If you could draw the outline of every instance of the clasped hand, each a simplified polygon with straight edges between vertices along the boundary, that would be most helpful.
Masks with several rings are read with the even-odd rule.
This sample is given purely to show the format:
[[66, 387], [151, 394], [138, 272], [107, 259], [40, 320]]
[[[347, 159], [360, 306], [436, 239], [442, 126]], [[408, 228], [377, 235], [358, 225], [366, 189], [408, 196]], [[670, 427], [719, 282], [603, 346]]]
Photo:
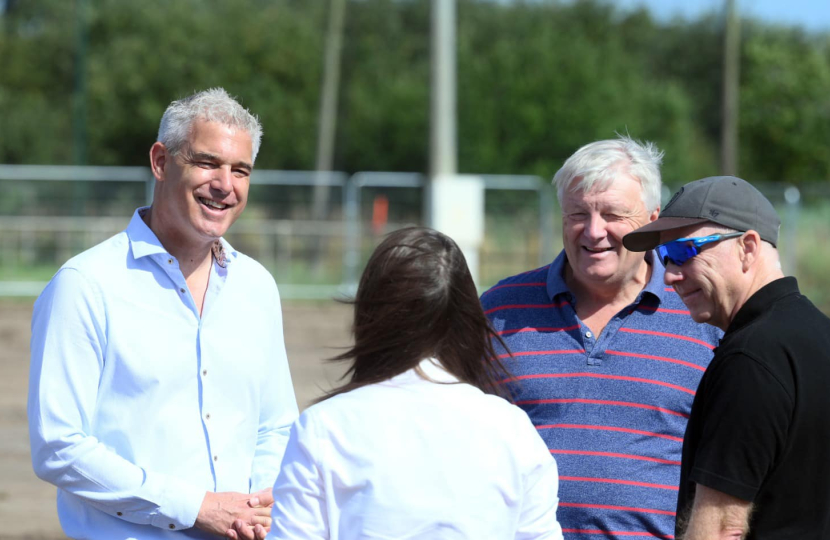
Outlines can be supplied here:
[[200, 529], [210, 533], [235, 539], [255, 539], [254, 528], [258, 526], [263, 538], [270, 528], [271, 520], [270, 516], [273, 499], [270, 488], [251, 494], [247, 494], [234, 492], [206, 493], [194, 526]]

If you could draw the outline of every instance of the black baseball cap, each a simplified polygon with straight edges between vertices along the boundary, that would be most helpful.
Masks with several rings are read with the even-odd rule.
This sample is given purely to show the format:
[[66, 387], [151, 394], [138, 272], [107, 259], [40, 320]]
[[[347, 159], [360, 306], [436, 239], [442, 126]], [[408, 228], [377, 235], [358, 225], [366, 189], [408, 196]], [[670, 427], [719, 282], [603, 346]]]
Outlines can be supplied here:
[[777, 247], [780, 220], [773, 206], [763, 194], [745, 180], [731, 176], [715, 176], [690, 182], [679, 189], [661, 212], [658, 219], [626, 235], [623, 239], [623, 244], [628, 250], [637, 252], [651, 250], [660, 244], [660, 233], [706, 222], [711, 222], [743, 232], [750, 230], [756, 231], [762, 239]]

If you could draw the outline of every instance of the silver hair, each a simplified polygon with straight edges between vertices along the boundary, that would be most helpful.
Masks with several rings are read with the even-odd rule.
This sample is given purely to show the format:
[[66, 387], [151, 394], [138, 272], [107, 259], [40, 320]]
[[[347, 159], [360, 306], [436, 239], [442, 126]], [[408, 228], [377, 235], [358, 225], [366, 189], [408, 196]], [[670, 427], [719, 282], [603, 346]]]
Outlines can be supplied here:
[[262, 127], [258, 119], [221, 88], [211, 88], [172, 102], [163, 114], [160, 124], [157, 141], [163, 143], [172, 155], [178, 155], [183, 149], [189, 138], [193, 123], [197, 119], [224, 124], [230, 127], [242, 129], [250, 136], [252, 144], [252, 164], [256, 159], [260, 146], [262, 134]]
[[[583, 146], [567, 159], [565, 163], [554, 176], [552, 182], [557, 190], [557, 195], [561, 206], [565, 190], [580, 191], [590, 191], [593, 187], [601, 190], [609, 188], [617, 173], [622, 172], [628, 173], [640, 182], [642, 199], [648, 211], [653, 211], [661, 205], [661, 175], [660, 170], [663, 154], [652, 142], [641, 143], [622, 134], [616, 139], [597, 141]], [[579, 180], [572, 186], [574, 179]]]

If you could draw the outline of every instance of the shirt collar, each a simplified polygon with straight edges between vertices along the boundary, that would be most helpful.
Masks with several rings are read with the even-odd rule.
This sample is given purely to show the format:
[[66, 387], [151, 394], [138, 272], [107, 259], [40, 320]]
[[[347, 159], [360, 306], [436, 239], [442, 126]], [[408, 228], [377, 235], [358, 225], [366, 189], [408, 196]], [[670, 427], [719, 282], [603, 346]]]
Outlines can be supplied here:
[[[572, 294], [565, 281], [564, 276], [565, 263], [567, 265], [567, 256], [563, 249], [554, 261], [553, 261], [548, 270], [547, 283], [547, 293], [552, 301], [557, 295], [565, 293]], [[645, 255], [645, 262], [650, 265], [652, 270], [650, 279], [642, 291], [638, 296], [637, 303], [642, 299], [643, 295], [652, 295], [658, 298], [662, 297], [665, 291], [665, 287], [663, 282], [665, 270], [661, 264], [655, 264], [656, 258], [653, 251], [648, 251]]]
[[800, 294], [796, 278], [791, 276], [778, 279], [764, 286], [753, 294], [740, 309], [727, 328], [727, 334], [731, 333], [749, 324], [769, 309], [770, 305], [787, 296]]
[[651, 276], [642, 293], [652, 295], [658, 298], [662, 298], [665, 292], [666, 286], [664, 282], [665, 269], [663, 265], [659, 263], [654, 251], [646, 251], [645, 258], [646, 263], [650, 265], [651, 269]]
[[547, 292], [549, 297], [553, 299], [560, 294], [566, 293], [570, 294], [570, 290], [565, 282], [564, 275], [564, 270], [567, 259], [564, 248], [549, 267], [547, 279]]
[[434, 358], [428, 358], [423, 360], [419, 363], [418, 368], [429, 381], [440, 383], [446, 383], [459, 382], [459, 379], [454, 375], [447, 371], [438, 359]]
[[[126, 232], [129, 239], [133, 257], [137, 259], [147, 256], [159, 254], [168, 255], [168, 253], [156, 236], [143, 220], [143, 216], [150, 207], [145, 206], [136, 209], [127, 227]], [[224, 238], [219, 238], [212, 247], [214, 258], [219, 266], [226, 268], [230, 262], [234, 260], [238, 254]]]

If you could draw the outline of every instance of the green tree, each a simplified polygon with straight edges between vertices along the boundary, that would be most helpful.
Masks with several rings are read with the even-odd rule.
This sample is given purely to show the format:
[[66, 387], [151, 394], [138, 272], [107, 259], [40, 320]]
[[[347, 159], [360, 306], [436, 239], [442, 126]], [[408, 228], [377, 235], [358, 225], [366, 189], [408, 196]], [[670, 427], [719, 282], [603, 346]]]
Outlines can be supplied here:
[[798, 184], [830, 180], [830, 154], [827, 150], [827, 144], [830, 139], [830, 35], [812, 36], [797, 30], [781, 27], [755, 24], [750, 26], [744, 47], [741, 89], [740, 146], [741, 154], [740, 167], [747, 177], [761, 181], [786, 182]]
[[14, 10], [4, 15], [0, 44], [0, 114], [2, 128], [0, 135], [0, 163], [71, 163], [72, 155], [71, 134], [71, 100], [74, 76], [74, 60], [73, 56], [74, 26], [66, 21], [74, 21], [74, 2], [58, 0], [42, 0], [37, 2], [19, 2]]
[[549, 178], [572, 152], [589, 141], [614, 137], [616, 133], [627, 133], [636, 138], [652, 140], [667, 152], [665, 176], [676, 176], [697, 166], [700, 151], [690, 153], [684, 149], [695, 146], [695, 140], [704, 138], [694, 124], [692, 100], [680, 83], [655, 75], [648, 49], [659, 41], [659, 29], [643, 10], [624, 16], [609, 3], [585, 1], [564, 5], [553, 3], [523, 3], [493, 6], [485, 3], [463, 2], [459, 34], [459, 66], [460, 160], [462, 169], [473, 172], [526, 172]]

